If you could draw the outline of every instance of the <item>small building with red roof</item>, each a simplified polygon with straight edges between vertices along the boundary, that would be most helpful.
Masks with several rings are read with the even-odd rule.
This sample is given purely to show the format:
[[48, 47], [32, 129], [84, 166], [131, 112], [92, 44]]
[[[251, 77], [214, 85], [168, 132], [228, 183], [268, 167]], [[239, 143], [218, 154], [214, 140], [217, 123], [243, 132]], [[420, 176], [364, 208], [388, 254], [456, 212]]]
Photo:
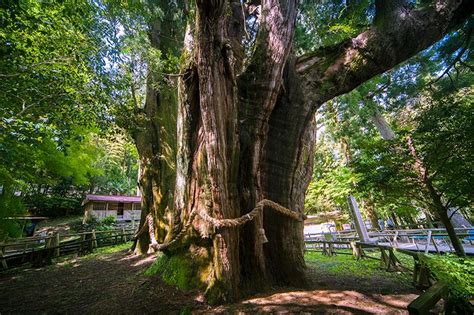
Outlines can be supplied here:
[[91, 194], [86, 196], [82, 203], [85, 208], [85, 212], [83, 222], [87, 222], [90, 218], [94, 217], [99, 220], [101, 220], [109, 216], [115, 217], [117, 221], [132, 221], [139, 220], [141, 215], [141, 196], [107, 195], [93, 195]]

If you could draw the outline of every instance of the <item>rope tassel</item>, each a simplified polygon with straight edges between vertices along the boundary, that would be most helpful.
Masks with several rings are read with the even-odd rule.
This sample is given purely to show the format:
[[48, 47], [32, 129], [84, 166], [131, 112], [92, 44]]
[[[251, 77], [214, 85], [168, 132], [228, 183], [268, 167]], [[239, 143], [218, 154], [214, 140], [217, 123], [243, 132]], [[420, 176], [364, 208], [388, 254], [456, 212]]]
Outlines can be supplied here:
[[262, 244], [264, 244], [268, 242], [268, 240], [265, 234], [265, 230], [262, 228], [260, 228], [259, 231], [259, 239]]

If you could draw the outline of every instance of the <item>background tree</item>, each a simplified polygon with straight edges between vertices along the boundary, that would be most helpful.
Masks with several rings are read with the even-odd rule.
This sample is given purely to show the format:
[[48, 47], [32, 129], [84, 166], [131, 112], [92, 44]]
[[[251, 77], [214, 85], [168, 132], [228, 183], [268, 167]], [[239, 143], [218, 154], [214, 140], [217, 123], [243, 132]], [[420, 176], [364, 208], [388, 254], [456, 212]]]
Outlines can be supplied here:
[[0, 207], [6, 210], [1, 214], [6, 216], [23, 213], [26, 207], [53, 207], [48, 215], [62, 214], [46, 201], [40, 205], [33, 202], [36, 198], [25, 198], [32, 194], [48, 196], [54, 195], [58, 198], [76, 197], [86, 190], [92, 177], [98, 176], [105, 171], [98, 168], [97, 158], [103, 153], [102, 148], [95, 143], [96, 138], [103, 136], [111, 124], [110, 106], [120, 101], [120, 94], [123, 78], [110, 64], [117, 55], [108, 39], [113, 30], [101, 16], [102, 8], [99, 3], [83, 1], [73, 6], [59, 1], [7, 1], [0, 5], [1, 26], [0, 37], [0, 77], [2, 81], [0, 88]]
[[[372, 198], [376, 206], [378, 214], [384, 217], [394, 214], [396, 220], [403, 224], [414, 224], [420, 210], [426, 215], [429, 224], [432, 216], [440, 220], [439, 211], [435, 209], [433, 196], [447, 194], [464, 180], [471, 182], [470, 176], [454, 178], [447, 182], [437, 181], [433, 186], [435, 193], [429, 191], [416, 165], [420, 163], [430, 169], [435, 178], [445, 172], [463, 172], [472, 163], [464, 153], [470, 145], [470, 140], [464, 138], [471, 128], [465, 126], [461, 117], [470, 117], [471, 113], [465, 112], [459, 104], [468, 102], [465, 95], [470, 95], [469, 88], [472, 83], [472, 75], [466, 62], [469, 58], [470, 28], [468, 24], [465, 32], [458, 32], [449, 36], [442, 42], [427, 50], [392, 72], [371, 80], [347, 95], [339, 97], [333, 102], [342, 123], [327, 129], [335, 139], [345, 139], [354, 150], [354, 166], [358, 176], [358, 191], [366, 198]], [[423, 159], [418, 153], [418, 149], [413, 145], [411, 151], [419, 158], [417, 163], [407, 144], [407, 137], [413, 140], [413, 135], [424, 138], [418, 140], [421, 147], [430, 148], [429, 152], [425, 151]], [[384, 116], [391, 120], [391, 126], [387, 125], [391, 135], [387, 141], [376, 122], [375, 115], [379, 116], [383, 123], [387, 124]], [[462, 145], [457, 141], [447, 143], [434, 136], [444, 129], [443, 138], [461, 139]], [[468, 191], [462, 193], [454, 194], [455, 198], [471, 200]], [[459, 116], [449, 109], [452, 102], [459, 110]], [[430, 121], [431, 128], [422, 127], [425, 120]], [[450, 233], [454, 244], [458, 243], [454, 233]], [[451, 225], [444, 214], [444, 225]], [[445, 207], [440, 213], [447, 213], [449, 207]], [[325, 177], [319, 177], [318, 181], [326, 182]], [[456, 249], [462, 253], [459, 242]], [[459, 205], [466, 205], [466, 201], [460, 201]], [[441, 111], [449, 116], [442, 116]], [[456, 161], [454, 165], [448, 162]]]

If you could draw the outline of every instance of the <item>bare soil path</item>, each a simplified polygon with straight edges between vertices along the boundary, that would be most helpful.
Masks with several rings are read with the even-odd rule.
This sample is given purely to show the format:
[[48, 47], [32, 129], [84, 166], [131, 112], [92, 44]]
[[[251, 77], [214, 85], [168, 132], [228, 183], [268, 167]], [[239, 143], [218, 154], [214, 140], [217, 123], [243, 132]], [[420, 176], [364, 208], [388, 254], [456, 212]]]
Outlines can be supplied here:
[[164, 283], [159, 276], [146, 276], [142, 273], [153, 263], [155, 257], [139, 257], [128, 255], [126, 249], [118, 252], [87, 256], [70, 260], [43, 268], [15, 270], [0, 274], [0, 314], [179, 314], [202, 313], [249, 314], [261, 313], [296, 314], [404, 314], [408, 303], [418, 296], [404, 281], [399, 282], [389, 277], [385, 279], [377, 275], [344, 277], [336, 276], [323, 264], [310, 263], [309, 275], [313, 280], [312, 288], [303, 290], [287, 288], [279, 289], [247, 299], [235, 304], [212, 307], [206, 304], [201, 294], [195, 291], [184, 292], [173, 286]]

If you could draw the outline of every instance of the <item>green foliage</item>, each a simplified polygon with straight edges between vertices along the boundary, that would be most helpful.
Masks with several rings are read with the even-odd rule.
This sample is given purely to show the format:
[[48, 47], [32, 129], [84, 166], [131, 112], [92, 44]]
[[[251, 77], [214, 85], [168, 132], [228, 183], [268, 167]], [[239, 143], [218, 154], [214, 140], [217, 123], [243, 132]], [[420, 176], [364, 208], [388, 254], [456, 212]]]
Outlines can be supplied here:
[[83, 213], [83, 210], [81, 206], [81, 198], [74, 197], [70, 197], [55, 195], [50, 195], [52, 196], [37, 194], [28, 195], [25, 199], [31, 214], [41, 216], [51, 217], [55, 217], [79, 214]]
[[[104, 39], [101, 33], [105, 26], [96, 16], [97, 8], [95, 4], [82, 0], [73, 5], [60, 1], [32, 1], [8, 1], [0, 6], [0, 77], [2, 81], [0, 88], [0, 185], [5, 199], [19, 193], [23, 196], [51, 190], [66, 184], [78, 186], [89, 184], [88, 177], [99, 172], [92, 166], [95, 153], [94, 147], [91, 143], [91, 133], [97, 131], [92, 125], [106, 126], [104, 119], [106, 105], [112, 101], [108, 94], [109, 79], [104, 62], [107, 47], [102, 45]], [[8, 213], [13, 213], [21, 209], [8, 207]]]
[[112, 193], [119, 194], [135, 194], [136, 190], [136, 182], [138, 174], [138, 154], [136, 148], [129, 139], [122, 130], [102, 138], [97, 137], [95, 140], [96, 149], [94, 167], [102, 172], [89, 175], [90, 186], [97, 187], [97, 193], [106, 194]]
[[413, 140], [418, 144], [418, 149], [423, 158], [425, 164], [432, 170], [431, 174], [435, 185], [439, 190], [444, 192], [444, 197], [452, 206], [461, 207], [470, 207], [474, 202], [474, 194], [472, 187], [474, 180], [474, 175], [472, 171], [474, 167], [474, 126], [471, 121], [474, 116], [474, 106], [473, 87], [469, 86], [458, 90], [438, 91], [434, 94], [423, 97], [418, 104], [420, 108], [414, 118], [417, 122]]
[[[362, 206], [366, 202], [374, 205], [377, 216], [385, 218], [394, 213], [405, 223], [411, 223], [421, 212], [434, 214], [432, 197], [415, 169], [415, 161], [408, 148], [406, 136], [410, 135], [436, 190], [440, 192], [447, 207], [469, 209], [473, 203], [472, 184], [474, 180], [471, 170], [474, 166], [474, 145], [472, 84], [474, 79], [468, 63], [471, 51], [466, 49], [468, 35], [461, 31], [447, 36], [439, 43], [388, 73], [374, 78], [351, 92], [336, 98], [321, 108], [318, 113], [318, 122], [320, 126], [316, 143], [315, 170], [307, 195], [306, 206], [313, 211], [342, 207], [341, 198], [349, 193], [353, 194]], [[376, 112], [384, 117], [397, 137], [390, 141], [383, 140], [373, 121]], [[464, 53], [455, 65], [451, 64], [460, 51]], [[438, 78], [446, 69], [451, 69], [448, 76]]]
[[14, 192], [8, 191], [11, 186], [4, 185], [0, 194], [0, 240], [7, 236], [13, 237], [20, 236], [21, 232], [20, 225], [15, 221], [11, 219], [5, 219], [7, 218], [16, 216], [20, 216], [25, 214], [25, 208], [22, 201], [20, 197], [14, 195]]
[[116, 218], [113, 216], [108, 216], [102, 220], [101, 221], [102, 224], [105, 225], [112, 225], [116, 223]]
[[144, 274], [149, 275], [160, 274], [161, 278], [168, 284], [179, 286], [178, 287], [183, 290], [187, 290], [192, 288], [195, 286], [193, 281], [195, 273], [193, 267], [191, 260], [179, 255], [175, 255], [169, 256], [165, 254], [161, 254], [149, 269]]
[[343, 166], [335, 166], [336, 165], [327, 169], [327, 171], [316, 178], [309, 185], [305, 201], [305, 208], [308, 213], [315, 213], [331, 211], [345, 206], [347, 196], [353, 193], [352, 183], [356, 179], [356, 175], [348, 168]]
[[101, 220], [100, 220], [95, 217], [91, 217], [86, 224], [82, 224], [82, 221], [79, 228], [82, 230], [86, 230], [89, 231], [93, 230], [102, 231], [115, 230], [116, 228], [116, 218], [111, 215]]
[[14, 128], [19, 134], [29, 138], [34, 138], [33, 134], [27, 134], [22, 125], [32, 123], [36, 133], [36, 138], [42, 137], [41, 131], [48, 128], [56, 130], [59, 136], [67, 132], [72, 123], [89, 124], [96, 121], [108, 100], [104, 85], [107, 79], [103, 62], [103, 58], [107, 53], [102, 44], [102, 33], [104, 25], [96, 19], [97, 6], [85, 1], [79, 1], [74, 6], [58, 1], [9, 1], [9, 5], [0, 7], [1, 25], [0, 37], [2, 58], [0, 62], [0, 74], [2, 81], [0, 97], [1, 115], [10, 129]]
[[[149, 78], [154, 79], [152, 83], [157, 89], [164, 81], [163, 72], [178, 73], [179, 46], [174, 43], [183, 35], [176, 35], [172, 45], [167, 43], [171, 37], [159, 38], [165, 50], [153, 46], [149, 35], [150, 27], [159, 22], [178, 34], [184, 25], [183, 4], [166, 1], [152, 2], [111, 0], [97, 1], [80, 0], [76, 2], [27, 0], [23, 1], [8, 1], [0, 6], [0, 80], [0, 187], [3, 195], [9, 192], [9, 196], [0, 196], [0, 206], [8, 215], [25, 210], [19, 204], [13, 208], [2, 200], [15, 199], [13, 195], [21, 193], [21, 198], [29, 196], [27, 205], [34, 208], [35, 213], [44, 213], [51, 217], [67, 211], [59, 203], [60, 198], [75, 198], [89, 192], [132, 194], [136, 188], [138, 154], [130, 138], [138, 124], [145, 97], [145, 86]], [[149, 69], [157, 76], [148, 76]], [[127, 131], [119, 130], [116, 125], [124, 127]]]
[[453, 300], [457, 303], [461, 303], [474, 297], [474, 259], [470, 258], [462, 258], [452, 255], [435, 256], [431, 255], [426, 257], [423, 261], [438, 280], [446, 284], [449, 288], [449, 298]]
[[318, 48], [330, 46], [341, 42], [363, 31], [369, 24], [372, 18], [374, 10], [372, 1], [367, 0], [357, 1], [351, 0], [347, 1], [339, 0], [334, 1], [303, 1], [300, 5], [300, 14], [298, 15], [297, 26], [295, 32], [295, 42], [298, 53], [306, 53], [314, 50]]

